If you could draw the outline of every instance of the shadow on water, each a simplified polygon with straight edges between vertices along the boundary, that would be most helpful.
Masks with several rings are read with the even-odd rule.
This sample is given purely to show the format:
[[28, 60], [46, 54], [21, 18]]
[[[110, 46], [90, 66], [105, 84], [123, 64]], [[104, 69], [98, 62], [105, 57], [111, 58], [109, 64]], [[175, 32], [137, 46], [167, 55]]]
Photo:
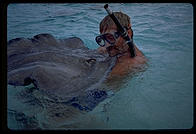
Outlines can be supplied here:
[[[59, 128], [67, 129], [69, 128], [74, 129], [81, 128], [79, 129], [85, 128], [90, 129], [90, 124], [93, 126], [91, 123], [93, 121], [95, 125], [95, 122], [100, 123], [99, 127], [103, 127], [103, 123], [96, 119], [97, 118], [93, 115], [87, 113], [90, 112], [95, 108], [98, 103], [102, 101], [108, 97], [106, 92], [98, 90], [92, 91], [87, 92], [87, 94], [79, 95], [81, 96], [74, 97], [70, 100], [63, 102], [59, 101], [58, 98], [53, 99], [46, 95], [45, 92], [39, 90], [39, 89], [35, 88], [33, 84], [26, 86], [15, 86], [8, 85], [8, 128], [13, 129], [51, 129], [61, 129]], [[15, 90], [14, 92], [13, 94], [13, 90]], [[94, 126], [94, 127], [98, 127], [98, 126]]]

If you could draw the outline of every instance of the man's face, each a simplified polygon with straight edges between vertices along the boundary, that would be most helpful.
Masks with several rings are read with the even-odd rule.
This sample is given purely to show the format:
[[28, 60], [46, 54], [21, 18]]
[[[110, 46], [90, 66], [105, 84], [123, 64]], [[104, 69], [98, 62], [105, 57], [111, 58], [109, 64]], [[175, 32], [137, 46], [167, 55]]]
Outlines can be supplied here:
[[[110, 56], [115, 56], [120, 53], [125, 49], [129, 49], [127, 48], [128, 46], [123, 43], [125, 43], [124, 39], [120, 36], [114, 41], [116, 42], [112, 45], [106, 41], [105, 42], [105, 46], [104, 46]], [[117, 28], [115, 27], [111, 27], [113, 28], [109, 28], [102, 32], [101, 34], [104, 34], [109, 33], [114, 35], [115, 32], [117, 32]]]

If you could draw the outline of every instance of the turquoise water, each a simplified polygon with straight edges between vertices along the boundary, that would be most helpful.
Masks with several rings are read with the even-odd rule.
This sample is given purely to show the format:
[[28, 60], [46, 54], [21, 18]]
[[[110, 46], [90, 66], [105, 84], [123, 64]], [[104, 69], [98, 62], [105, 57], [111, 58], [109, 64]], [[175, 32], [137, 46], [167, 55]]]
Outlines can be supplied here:
[[[124, 81], [123, 85], [119, 91], [112, 97], [99, 104], [92, 112], [88, 113], [88, 122], [86, 116], [79, 119], [84, 121], [83, 128], [118, 129], [190, 129], [193, 125], [193, 8], [191, 4], [179, 3], [152, 3], [147, 3], [117, 4], [110, 4], [112, 11], [121, 11], [127, 14], [131, 17], [132, 28], [134, 32], [134, 42], [149, 60], [147, 70], [143, 72], [138, 73], [133, 77]], [[8, 40], [20, 37], [25, 37], [29, 38], [41, 33], [49, 33], [58, 38], [66, 38], [75, 36], [80, 38], [84, 41], [85, 45], [91, 49], [99, 48], [94, 39], [99, 33], [99, 23], [107, 13], [103, 8], [104, 4], [77, 4], [74, 3], [70, 4], [10, 4], [7, 9], [7, 36]]]

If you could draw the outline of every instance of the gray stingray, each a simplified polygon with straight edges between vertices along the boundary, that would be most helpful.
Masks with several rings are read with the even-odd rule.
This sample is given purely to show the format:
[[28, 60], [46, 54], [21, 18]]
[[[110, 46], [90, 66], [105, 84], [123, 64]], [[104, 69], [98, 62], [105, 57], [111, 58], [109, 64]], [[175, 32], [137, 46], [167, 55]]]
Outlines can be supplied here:
[[114, 63], [114, 59], [104, 55], [99, 54], [96, 50], [91, 50], [86, 47], [85, 46], [81, 39], [75, 37], [66, 39], [55, 39], [52, 35], [48, 34], [40, 34], [35, 36], [31, 39], [21, 38], [17, 38], [9, 41], [7, 49], [8, 66], [8, 84], [15, 85], [24, 85], [30, 80], [34, 81], [34, 84], [40, 89], [56, 95], [61, 98], [68, 98], [79, 95], [83, 92], [92, 88], [96, 88], [95, 85], [101, 82], [107, 75]]
[[[51, 34], [39, 34], [30, 39], [24, 38], [17, 38], [9, 41], [7, 48], [7, 61], [8, 99], [8, 124], [9, 128], [26, 128], [35, 129], [51, 127], [51, 128], [59, 126], [62, 122], [66, 127], [65, 122], [66, 120], [69, 127], [70, 120], [72, 121], [77, 114], [83, 111], [90, 111], [94, 109], [98, 103], [107, 98], [109, 94], [104, 90], [102, 90], [102, 84], [111, 70], [115, 62], [115, 58], [108, 57], [107, 55], [101, 55], [95, 50], [88, 49], [80, 38], [75, 37], [66, 39], [55, 39]], [[13, 122], [17, 122], [14, 125]]]

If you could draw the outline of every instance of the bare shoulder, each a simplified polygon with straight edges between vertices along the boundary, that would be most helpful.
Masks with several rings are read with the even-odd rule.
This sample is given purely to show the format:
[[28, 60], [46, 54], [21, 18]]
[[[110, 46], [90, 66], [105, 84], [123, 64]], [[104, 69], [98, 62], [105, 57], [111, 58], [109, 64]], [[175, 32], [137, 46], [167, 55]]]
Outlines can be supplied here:
[[130, 58], [130, 56], [125, 56], [118, 59], [110, 74], [110, 77], [114, 77], [119, 75], [123, 76], [121, 75], [126, 75], [132, 72], [142, 71], [141, 70], [146, 64], [148, 60], [147, 59], [143, 53], [135, 46], [136, 56], [134, 58]]

